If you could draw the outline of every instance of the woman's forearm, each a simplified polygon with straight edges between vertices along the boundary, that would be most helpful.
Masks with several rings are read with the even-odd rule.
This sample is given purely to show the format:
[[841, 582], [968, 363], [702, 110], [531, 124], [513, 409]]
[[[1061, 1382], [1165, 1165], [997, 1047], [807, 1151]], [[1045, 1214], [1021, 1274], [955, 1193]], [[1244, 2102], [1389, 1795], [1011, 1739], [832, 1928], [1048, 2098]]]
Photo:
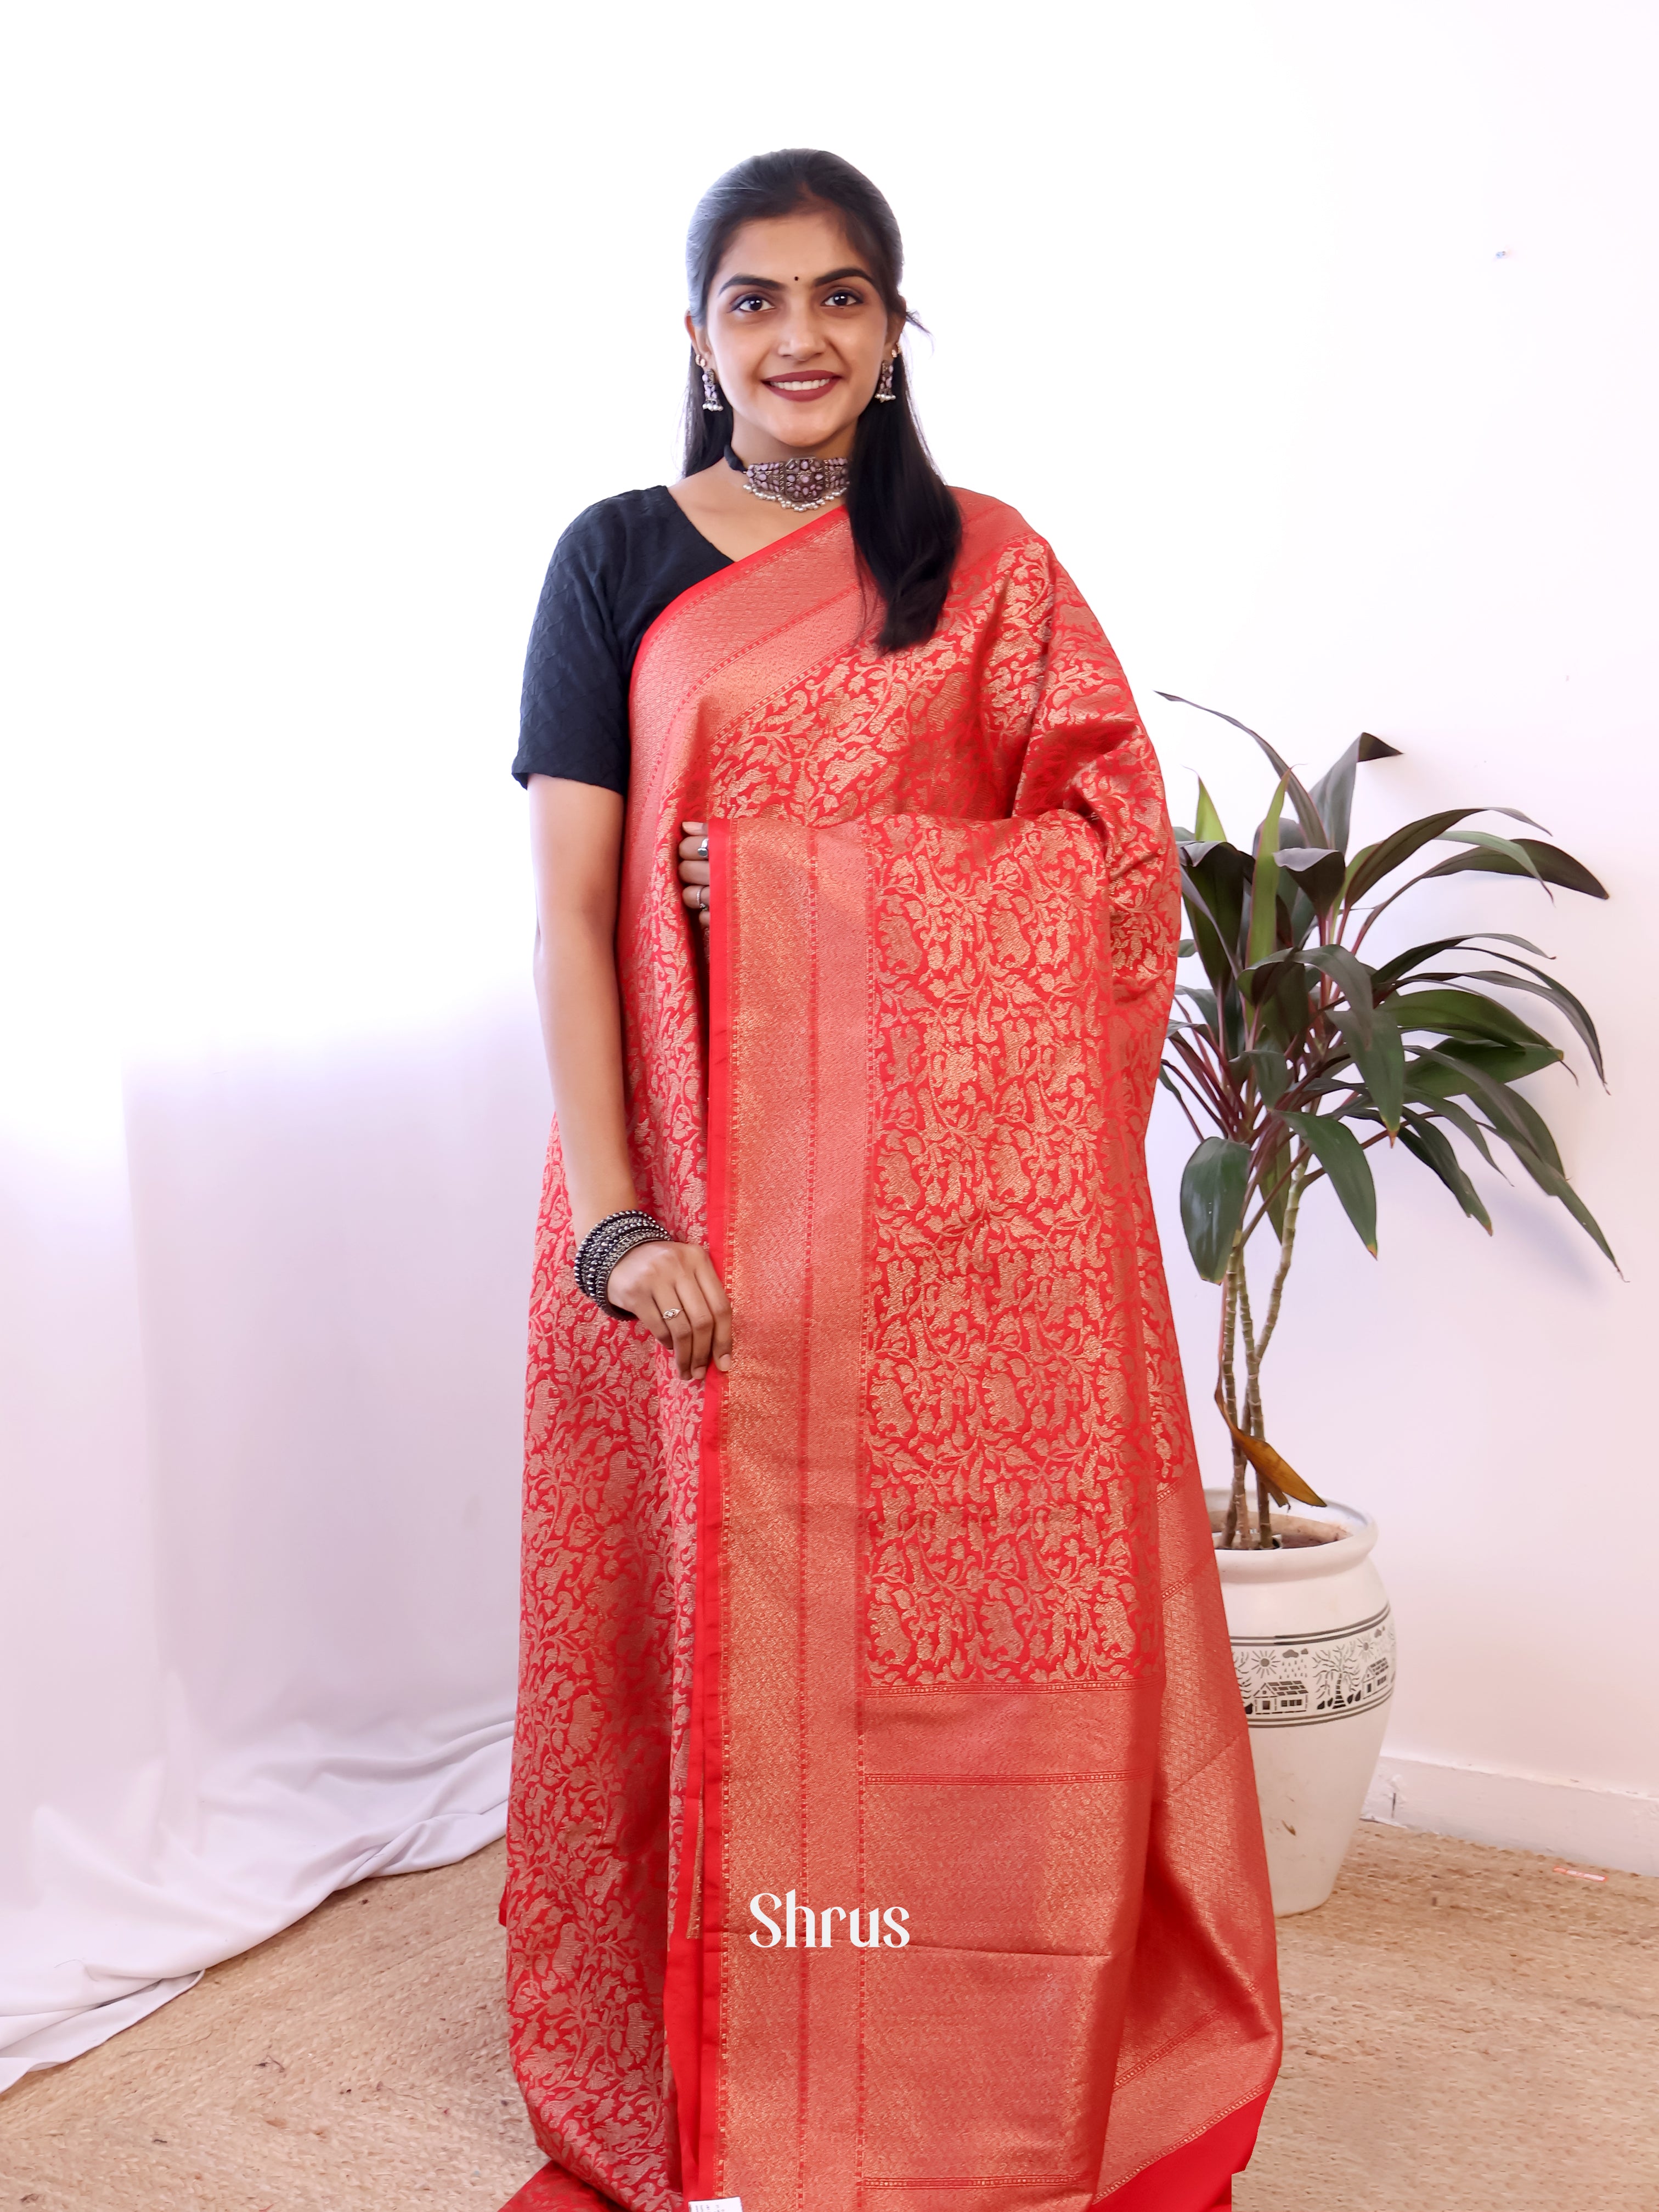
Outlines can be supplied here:
[[[579, 1241], [604, 1217], [637, 1204], [628, 1148], [621, 1009], [615, 950], [623, 809], [621, 795], [607, 788], [536, 775], [530, 779], [532, 843], [537, 886], [536, 985], [574, 1233]], [[604, 1288], [609, 1306], [631, 1315], [673, 1354], [681, 1377], [701, 1382], [711, 1362], [723, 1370], [731, 1364], [732, 1320], [729, 1304], [707, 1248], [664, 1238], [634, 1247], [611, 1267]]]
[[535, 963], [537, 993], [574, 1229], [578, 1240], [604, 1216], [637, 1204], [627, 1145], [621, 1023], [612, 929], [599, 916], [566, 911], [550, 915], [538, 930]]
[[604, 1216], [637, 1203], [627, 1146], [621, 1015], [614, 952], [624, 804], [615, 790], [535, 775], [529, 786], [538, 927], [534, 968], [537, 994], [574, 1227], [579, 1239]]

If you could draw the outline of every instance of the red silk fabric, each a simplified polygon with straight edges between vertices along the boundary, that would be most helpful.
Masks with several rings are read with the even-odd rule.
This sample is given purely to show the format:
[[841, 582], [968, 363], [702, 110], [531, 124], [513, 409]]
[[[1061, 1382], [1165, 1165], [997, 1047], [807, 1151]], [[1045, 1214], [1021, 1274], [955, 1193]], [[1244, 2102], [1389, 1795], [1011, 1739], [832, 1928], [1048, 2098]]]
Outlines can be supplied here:
[[[549, 1162], [532, 1325], [522, 1689], [505, 1903], [515, 2063], [549, 2166], [515, 2204], [611, 2203], [644, 2212], [736, 2197], [749, 2212], [939, 2212], [1212, 2211], [1248, 2154], [1279, 2052], [1273, 1940], [1255, 1791], [1141, 1160], [1177, 933], [1173, 854], [1156, 767], [1111, 648], [1047, 547], [1006, 507], [963, 494], [964, 548], [935, 638], [884, 660], [871, 650], [845, 516], [830, 514], [684, 595], [645, 640], [633, 679], [633, 765], [618, 936], [633, 1154], [641, 1202], [714, 1251], [734, 1305], [732, 1375], [683, 1386], [644, 1333], [611, 1325], [575, 1292], [556, 1140]], [[674, 873], [684, 818], [710, 822], [714, 923], [706, 994]]]

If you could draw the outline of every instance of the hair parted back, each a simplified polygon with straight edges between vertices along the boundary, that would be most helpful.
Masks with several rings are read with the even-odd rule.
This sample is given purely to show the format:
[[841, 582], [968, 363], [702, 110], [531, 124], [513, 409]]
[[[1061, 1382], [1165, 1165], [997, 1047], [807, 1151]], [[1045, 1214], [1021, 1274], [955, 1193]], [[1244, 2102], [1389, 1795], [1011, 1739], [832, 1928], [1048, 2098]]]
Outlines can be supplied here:
[[[902, 351], [892, 363], [895, 404], [869, 404], [856, 424], [846, 504], [859, 563], [882, 599], [885, 611], [877, 643], [883, 653], [924, 641], [938, 625], [961, 541], [962, 520], [957, 501], [933, 465], [914, 410]], [[705, 325], [710, 286], [731, 239], [740, 227], [820, 205], [836, 216], [878, 287], [888, 311], [915, 324], [900, 290], [903, 246], [896, 218], [882, 192], [850, 163], [827, 151], [793, 148], [752, 156], [726, 172], [704, 194], [693, 216], [686, 240], [689, 303], [694, 321]], [[728, 402], [717, 412], [704, 411], [702, 379], [694, 349], [689, 369], [684, 468], [690, 475], [720, 459], [732, 437], [734, 419]]]

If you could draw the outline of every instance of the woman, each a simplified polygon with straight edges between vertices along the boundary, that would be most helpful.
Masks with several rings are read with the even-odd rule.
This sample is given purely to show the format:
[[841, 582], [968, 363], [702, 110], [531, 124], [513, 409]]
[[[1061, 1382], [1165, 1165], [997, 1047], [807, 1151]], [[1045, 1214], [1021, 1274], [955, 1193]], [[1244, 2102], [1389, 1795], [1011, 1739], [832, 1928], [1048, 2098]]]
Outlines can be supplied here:
[[1047, 2207], [1207, 2212], [1247, 2158], [1279, 2052], [1272, 1929], [1255, 1794], [1141, 1161], [1177, 938], [1172, 851], [1156, 767], [1114, 654], [1049, 549], [1006, 506], [942, 485], [922, 446], [905, 387], [900, 237], [884, 199], [833, 155], [787, 151], [742, 163], [702, 201], [690, 231], [691, 411], [684, 478], [589, 509], [556, 553], [532, 642], [518, 772], [530, 788], [539, 903], [538, 986], [556, 1105], [532, 1324], [522, 1692], [505, 1904], [515, 2063], [548, 2166], [514, 2204], [850, 2212], [870, 2190], [886, 2212]]

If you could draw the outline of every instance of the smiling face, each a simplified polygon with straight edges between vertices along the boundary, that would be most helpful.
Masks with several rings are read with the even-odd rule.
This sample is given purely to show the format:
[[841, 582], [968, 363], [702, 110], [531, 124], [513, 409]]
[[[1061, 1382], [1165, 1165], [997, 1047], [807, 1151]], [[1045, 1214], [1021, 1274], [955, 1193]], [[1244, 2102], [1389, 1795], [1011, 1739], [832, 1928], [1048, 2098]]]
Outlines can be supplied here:
[[849, 240], [836, 214], [811, 207], [781, 218], [745, 224], [735, 232], [713, 276], [703, 327], [686, 317], [693, 343], [734, 409], [733, 447], [744, 462], [785, 458], [793, 453], [842, 455], [850, 452], [857, 420], [872, 398], [883, 363], [897, 345], [903, 319], [888, 312], [872, 273]]

